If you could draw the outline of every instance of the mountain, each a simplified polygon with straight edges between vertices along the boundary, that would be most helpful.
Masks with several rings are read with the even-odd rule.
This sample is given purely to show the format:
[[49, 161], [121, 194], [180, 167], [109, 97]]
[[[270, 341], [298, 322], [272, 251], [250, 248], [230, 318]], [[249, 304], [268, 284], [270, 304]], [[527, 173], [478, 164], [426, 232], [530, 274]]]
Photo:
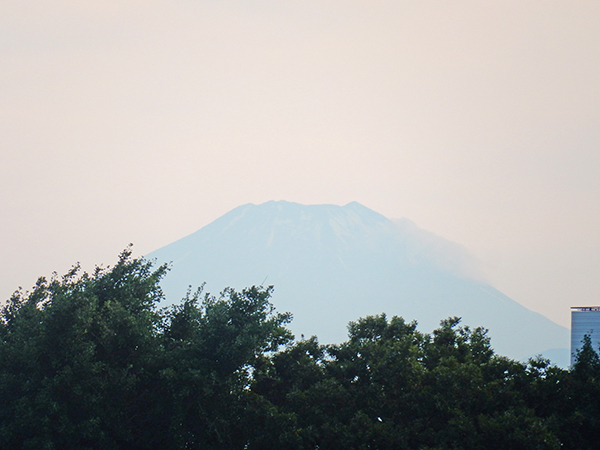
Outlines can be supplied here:
[[417, 320], [421, 331], [429, 332], [438, 326], [440, 320], [452, 316], [461, 316], [463, 325], [488, 327], [495, 352], [520, 360], [546, 352], [556, 364], [567, 366], [569, 330], [522, 306], [488, 284], [477, 273], [477, 264], [464, 248], [419, 228], [407, 219], [393, 221], [355, 202], [343, 206], [327, 205], [304, 205], [282, 201], [273, 201], [258, 205], [249, 204], [238, 207], [194, 233], [148, 255], [159, 263], [172, 262], [172, 269], [162, 284], [168, 303], [174, 303], [183, 298], [189, 285], [196, 287], [206, 281], [206, 290], [216, 294], [229, 285], [237, 289], [253, 285], [275, 285], [273, 301], [278, 311], [290, 311], [295, 316], [290, 328], [297, 335], [316, 335], [322, 343], [345, 341], [348, 322], [370, 314], [400, 315], [408, 321]]

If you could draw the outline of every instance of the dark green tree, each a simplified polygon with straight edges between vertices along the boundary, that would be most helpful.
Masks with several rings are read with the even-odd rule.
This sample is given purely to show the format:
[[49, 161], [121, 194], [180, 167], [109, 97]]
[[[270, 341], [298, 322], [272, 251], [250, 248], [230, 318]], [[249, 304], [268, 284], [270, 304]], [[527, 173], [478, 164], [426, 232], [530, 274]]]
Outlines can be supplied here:
[[76, 266], [64, 278], [40, 279], [31, 292], [17, 291], [1, 311], [0, 322], [0, 449], [67, 449], [243, 448], [257, 431], [249, 426], [248, 417], [268, 414], [270, 406], [248, 389], [253, 370], [266, 353], [274, 351], [292, 337], [283, 325], [290, 320], [289, 314], [275, 314], [269, 300], [272, 289], [254, 287], [238, 292], [227, 288], [221, 297], [191, 295], [180, 305], [161, 310], [157, 306], [162, 297], [159, 282], [168, 270], [165, 265], [153, 270], [151, 262], [131, 257], [131, 249], [126, 249], [114, 267], [81, 274]]
[[575, 362], [573, 366], [573, 372], [576, 377], [585, 382], [595, 382], [600, 376], [600, 358], [597, 352], [593, 347], [591, 337], [586, 334], [583, 338], [581, 347], [576, 352]]
[[586, 450], [598, 448], [598, 429], [600, 429], [600, 359], [597, 352], [593, 347], [590, 336], [584, 335], [581, 348], [577, 352], [571, 373], [558, 385], [556, 391], [561, 393], [561, 404], [556, 406], [560, 414], [557, 420], [561, 427], [560, 436], [565, 448]]
[[406, 323], [402, 318], [379, 315], [364, 318], [350, 324], [348, 341], [340, 345], [318, 346], [315, 339], [300, 342], [272, 357], [270, 366], [257, 375], [253, 389], [266, 398], [280, 410], [295, 417], [300, 440], [297, 448], [310, 449], [411, 449], [418, 448], [441, 449], [477, 449], [484, 448], [547, 449], [557, 448], [561, 445], [554, 432], [553, 417], [541, 417], [536, 414], [536, 391], [531, 386], [542, 382], [548, 371], [495, 355], [485, 330], [460, 326], [458, 318], [443, 320], [441, 326], [430, 335], [417, 332], [416, 323]]
[[273, 288], [252, 287], [238, 292], [232, 289], [226, 289], [219, 298], [206, 294], [201, 301], [201, 290], [186, 299], [183, 304], [167, 309], [163, 326], [162, 343], [168, 360], [161, 374], [161, 383], [168, 392], [168, 398], [174, 399], [162, 408], [167, 414], [162, 423], [170, 422], [170, 433], [176, 437], [173, 448], [242, 448], [248, 444], [249, 436], [259, 432], [249, 424], [262, 408], [270, 409], [270, 405], [261, 401], [248, 389], [254, 372], [266, 353], [275, 351], [292, 339], [292, 335], [283, 325], [291, 319], [290, 314], [275, 314], [269, 299]]
[[162, 294], [159, 283], [168, 270], [165, 265], [154, 269], [149, 261], [132, 258], [129, 247], [121, 254], [116, 265], [87, 275], [75, 267], [65, 277], [40, 278], [31, 292], [17, 291], [0, 312], [0, 449], [312, 449], [556, 449], [597, 449], [597, 431], [600, 427], [600, 358], [587, 335], [571, 371], [561, 370], [540, 357], [523, 364], [495, 354], [485, 329], [462, 326], [458, 318], [445, 319], [430, 335], [417, 330], [417, 323], [385, 315], [369, 316], [350, 323], [348, 340], [338, 345], [320, 345], [316, 337], [295, 342], [286, 326], [292, 316], [275, 312], [270, 300], [272, 288], [225, 289], [218, 298], [199, 290], [176, 305], [159, 309]]
[[129, 249], [121, 254], [118, 263], [111, 269], [97, 269], [93, 275], [79, 275], [77, 266], [61, 279], [54, 277], [49, 281], [41, 277], [30, 294], [17, 290], [2, 311], [0, 326], [0, 402], [3, 406], [0, 412], [0, 445], [6, 448], [116, 448], [136, 440], [146, 417], [139, 392], [153, 375], [152, 367], [157, 351], [156, 335], [159, 318], [153, 306], [162, 298], [158, 282], [167, 269], [163, 266], [153, 271], [149, 263], [131, 259]]

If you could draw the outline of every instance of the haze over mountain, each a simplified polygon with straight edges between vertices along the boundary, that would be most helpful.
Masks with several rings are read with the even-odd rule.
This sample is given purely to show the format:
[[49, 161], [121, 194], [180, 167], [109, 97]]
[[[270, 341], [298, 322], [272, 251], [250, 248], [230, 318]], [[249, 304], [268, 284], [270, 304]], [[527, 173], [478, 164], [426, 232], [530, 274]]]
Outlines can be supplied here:
[[343, 206], [327, 205], [304, 205], [283, 201], [272, 201], [260, 205], [246, 204], [235, 209], [194, 233], [148, 255], [160, 262], [172, 262], [172, 269], [162, 284], [169, 304], [182, 299], [189, 285], [196, 287], [206, 282], [206, 290], [216, 294], [228, 285], [238, 289], [253, 285], [275, 285], [273, 303], [279, 311], [291, 311], [294, 317], [291, 328], [296, 335], [317, 335], [322, 343], [345, 341], [348, 322], [370, 314], [400, 315], [408, 321], [417, 320], [421, 331], [431, 332], [444, 317], [459, 316], [471, 327], [482, 326], [489, 329], [493, 347], [499, 353], [519, 360], [542, 353], [563, 367], [568, 364], [569, 331], [539, 314], [527, 309], [489, 285], [477, 271], [477, 262], [463, 247], [419, 228], [407, 219], [393, 221], [355, 202]]

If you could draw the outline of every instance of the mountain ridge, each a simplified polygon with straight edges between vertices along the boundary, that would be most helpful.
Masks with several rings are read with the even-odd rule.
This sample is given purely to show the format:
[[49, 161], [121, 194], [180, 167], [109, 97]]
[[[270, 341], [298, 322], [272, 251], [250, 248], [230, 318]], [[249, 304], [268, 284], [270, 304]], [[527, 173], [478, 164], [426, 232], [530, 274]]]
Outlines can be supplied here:
[[197, 231], [148, 255], [160, 262], [172, 262], [172, 270], [162, 284], [169, 303], [180, 301], [189, 285], [198, 286], [206, 281], [208, 291], [218, 292], [228, 285], [237, 289], [262, 283], [275, 286], [273, 301], [278, 310], [291, 311], [295, 318], [290, 327], [296, 334], [317, 335], [322, 342], [342, 342], [348, 322], [369, 314], [399, 315], [410, 321], [416, 319], [423, 331], [431, 331], [443, 318], [461, 315], [464, 324], [489, 328], [493, 346], [501, 353], [518, 360], [551, 349], [563, 349], [568, 362], [568, 330], [519, 304], [491, 286], [471, 268], [462, 270], [472, 262], [463, 247], [419, 228], [407, 219], [401, 219], [399, 224], [355, 201], [344, 205], [305, 205], [283, 201], [271, 201], [259, 205], [247, 204], [239, 206]]

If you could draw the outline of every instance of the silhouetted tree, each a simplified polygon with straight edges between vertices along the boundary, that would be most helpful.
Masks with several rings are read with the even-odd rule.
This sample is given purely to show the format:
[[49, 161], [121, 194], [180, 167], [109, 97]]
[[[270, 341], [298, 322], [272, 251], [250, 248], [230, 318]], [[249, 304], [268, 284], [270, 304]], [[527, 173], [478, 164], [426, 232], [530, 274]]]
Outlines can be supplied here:
[[80, 275], [77, 266], [63, 278], [39, 279], [31, 293], [17, 291], [1, 311], [0, 326], [0, 448], [27, 449], [125, 448], [130, 449], [169, 448], [241, 448], [247, 444], [249, 431], [244, 419], [251, 406], [255, 412], [268, 406], [248, 390], [253, 367], [264, 352], [272, 352], [292, 337], [282, 325], [291, 319], [289, 314], [275, 314], [268, 300], [272, 290], [254, 287], [238, 292], [228, 288], [219, 299], [207, 294], [200, 303], [198, 295], [189, 297], [179, 306], [163, 310], [156, 309], [162, 297], [159, 282], [168, 269], [165, 265], [153, 270], [150, 262], [131, 258], [131, 249], [126, 249], [114, 267]]
[[417, 330], [417, 323], [384, 314], [362, 318], [349, 324], [348, 340], [338, 345], [320, 345], [316, 337], [295, 342], [285, 326], [292, 316], [275, 312], [270, 300], [272, 288], [225, 289], [218, 297], [198, 291], [177, 304], [160, 310], [158, 303], [163, 298], [159, 283], [168, 267], [153, 268], [151, 262], [133, 258], [127, 248], [114, 267], [81, 274], [77, 266], [62, 278], [40, 279], [31, 292], [17, 291], [0, 312], [0, 449], [320, 449], [593, 449], [598, 448], [596, 430], [600, 429], [600, 359], [587, 335], [571, 371], [559, 369], [540, 357], [523, 364], [495, 354], [485, 329], [462, 326], [458, 317], [445, 319], [430, 335]]

